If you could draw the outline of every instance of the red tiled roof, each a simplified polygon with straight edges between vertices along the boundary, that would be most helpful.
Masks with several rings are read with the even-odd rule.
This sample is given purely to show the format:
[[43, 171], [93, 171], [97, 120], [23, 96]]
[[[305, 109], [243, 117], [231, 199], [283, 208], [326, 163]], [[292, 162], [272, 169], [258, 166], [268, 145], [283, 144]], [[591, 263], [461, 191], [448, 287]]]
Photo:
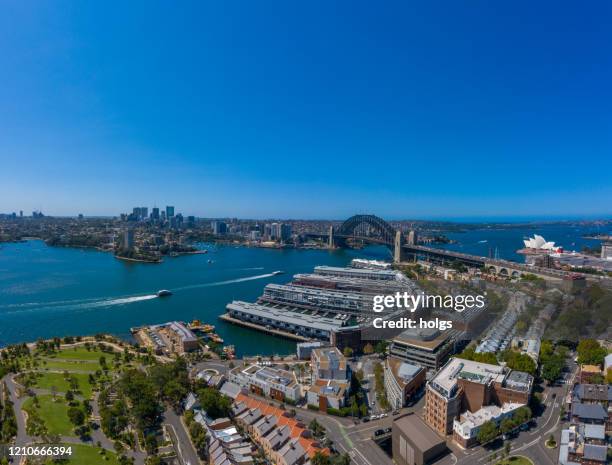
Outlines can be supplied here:
[[298, 421], [294, 418], [285, 416], [286, 411], [268, 403], [248, 396], [240, 392], [235, 400], [238, 403], [243, 402], [251, 409], [259, 408], [263, 415], [274, 415], [277, 419], [277, 426], [280, 427], [287, 425], [290, 430], [290, 436], [297, 439], [310, 458], [314, 456], [317, 451], [329, 456], [329, 448], [321, 449], [316, 441], [310, 438], [302, 437], [302, 435], [306, 429], [300, 426]]

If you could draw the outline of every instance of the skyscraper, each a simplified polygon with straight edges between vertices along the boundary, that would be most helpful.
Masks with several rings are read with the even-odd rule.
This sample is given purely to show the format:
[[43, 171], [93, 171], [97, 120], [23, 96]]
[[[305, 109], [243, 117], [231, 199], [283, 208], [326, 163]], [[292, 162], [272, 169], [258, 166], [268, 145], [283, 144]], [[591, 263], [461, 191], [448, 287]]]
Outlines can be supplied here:
[[284, 242], [290, 239], [291, 237], [292, 232], [291, 225], [282, 223], [280, 226], [280, 239], [283, 243]]
[[160, 216], [159, 208], [157, 207], [153, 207], [152, 210], [151, 215], [151, 219], [154, 220], [159, 220]]
[[124, 231], [121, 246], [122, 250], [130, 250], [133, 248], [134, 242], [134, 232], [132, 229], [128, 228]]
[[174, 216], [174, 206], [166, 206], [166, 217], [169, 219]]
[[148, 217], [148, 207], [140, 207], [140, 218], [143, 219], [147, 219]]
[[213, 234], [218, 235], [222, 235], [226, 233], [227, 231], [227, 225], [225, 222], [221, 221], [213, 221], [211, 225], [213, 233]]

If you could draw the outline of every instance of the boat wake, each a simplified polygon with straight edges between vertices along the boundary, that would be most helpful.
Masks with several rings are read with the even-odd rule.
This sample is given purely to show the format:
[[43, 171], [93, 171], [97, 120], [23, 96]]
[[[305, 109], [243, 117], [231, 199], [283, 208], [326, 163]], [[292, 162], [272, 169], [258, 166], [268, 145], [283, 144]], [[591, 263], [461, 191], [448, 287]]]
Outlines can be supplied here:
[[158, 298], [157, 294], [150, 294], [148, 295], [132, 296], [116, 298], [98, 299], [87, 299], [67, 301], [61, 301], [42, 303], [34, 303], [14, 304], [7, 306], [0, 306], [0, 310], [3, 308], [8, 308], [11, 310], [4, 312], [0, 312], [3, 315], [28, 312], [55, 311], [87, 310], [91, 309], [109, 307], [134, 303]]
[[[109, 298], [94, 298], [71, 300], [48, 302], [34, 302], [14, 304], [0, 305], [0, 316], [5, 315], [20, 313], [52, 311], [84, 311], [99, 308], [104, 308], [125, 305], [159, 298], [157, 294], [146, 294], [148, 295], [125, 296]], [[228, 280], [190, 285], [174, 288], [172, 292], [176, 291], [219, 286], [267, 278], [275, 276], [274, 272], [263, 274]]]
[[236, 283], [244, 282], [254, 280], [262, 279], [275, 276], [274, 273], [268, 273], [264, 274], [246, 277], [222, 281], [189, 285], [176, 288], [174, 290], [186, 290], [193, 289], [210, 287], [226, 285]]

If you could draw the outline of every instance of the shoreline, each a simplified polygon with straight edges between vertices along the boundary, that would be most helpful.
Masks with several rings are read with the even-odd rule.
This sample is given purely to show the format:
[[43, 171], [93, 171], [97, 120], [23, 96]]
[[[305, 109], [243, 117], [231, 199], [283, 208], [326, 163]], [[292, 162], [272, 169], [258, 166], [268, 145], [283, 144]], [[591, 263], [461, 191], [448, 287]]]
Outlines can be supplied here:
[[301, 342], [308, 342], [312, 340], [312, 339], [301, 336], [291, 333], [275, 329], [269, 329], [257, 324], [252, 323], [236, 319], [231, 317], [226, 313], [219, 316], [217, 318], [228, 323], [262, 332], [273, 336], [280, 337], [291, 340]]
[[158, 264], [163, 262], [163, 260], [161, 259], [157, 260], [135, 259], [137, 258], [122, 257], [117, 255], [113, 255], [115, 258], [120, 260], [127, 261], [142, 263]]

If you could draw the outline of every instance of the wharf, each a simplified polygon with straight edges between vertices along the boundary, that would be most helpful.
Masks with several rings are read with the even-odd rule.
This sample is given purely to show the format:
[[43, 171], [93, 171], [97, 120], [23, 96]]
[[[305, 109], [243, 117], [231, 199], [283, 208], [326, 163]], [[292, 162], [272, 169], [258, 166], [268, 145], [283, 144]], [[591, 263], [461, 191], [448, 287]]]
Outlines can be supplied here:
[[233, 318], [227, 314], [222, 314], [218, 318], [229, 323], [267, 333], [271, 335], [278, 336], [289, 339], [297, 341], [304, 342], [311, 341], [312, 339], [302, 336], [276, 329], [270, 328], [249, 322], [248, 322]]

